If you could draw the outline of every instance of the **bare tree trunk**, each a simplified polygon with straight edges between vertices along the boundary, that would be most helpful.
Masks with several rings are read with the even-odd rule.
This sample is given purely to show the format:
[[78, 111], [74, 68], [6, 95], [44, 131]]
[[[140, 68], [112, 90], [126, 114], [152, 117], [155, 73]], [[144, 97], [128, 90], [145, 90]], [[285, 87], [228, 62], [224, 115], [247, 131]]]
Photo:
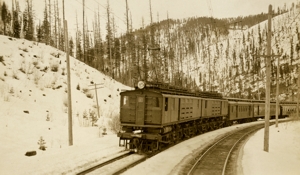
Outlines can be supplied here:
[[52, 42], [51, 35], [51, 24], [52, 26], [51, 19], [51, 14], [52, 16], [51, 11], [51, 0], [49, 0], [49, 45], [53, 46], [52, 45], [52, 44], [51, 40]]

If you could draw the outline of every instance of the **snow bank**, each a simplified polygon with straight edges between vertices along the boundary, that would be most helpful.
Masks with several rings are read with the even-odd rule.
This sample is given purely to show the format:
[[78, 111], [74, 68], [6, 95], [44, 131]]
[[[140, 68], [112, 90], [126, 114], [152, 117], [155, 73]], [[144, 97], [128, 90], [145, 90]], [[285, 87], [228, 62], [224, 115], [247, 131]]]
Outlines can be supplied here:
[[269, 152], [263, 151], [264, 143], [264, 131], [263, 129], [254, 134], [248, 141], [245, 146], [242, 158], [242, 163], [243, 171], [244, 175], [260, 175], [258, 174], [267, 175], [284, 175], [282, 174], [291, 175], [299, 175], [300, 171], [300, 132], [300, 121], [291, 121], [293, 122], [280, 123], [277, 129], [273, 124], [270, 128], [269, 145]]

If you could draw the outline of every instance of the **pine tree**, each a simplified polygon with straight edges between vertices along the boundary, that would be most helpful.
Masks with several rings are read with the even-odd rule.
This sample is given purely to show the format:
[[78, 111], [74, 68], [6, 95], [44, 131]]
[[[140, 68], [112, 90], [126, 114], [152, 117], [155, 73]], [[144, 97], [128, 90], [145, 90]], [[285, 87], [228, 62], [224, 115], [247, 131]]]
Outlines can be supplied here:
[[98, 119], [96, 114], [94, 110], [89, 110], [90, 120], [92, 124], [92, 126], [94, 126]]
[[20, 38], [21, 30], [21, 22], [20, 18], [19, 14], [20, 16], [20, 10], [19, 3], [20, 2], [16, 1], [16, 8], [13, 12], [13, 17], [14, 15], [13, 22], [13, 37], [18, 38]]
[[69, 53], [73, 58], [74, 56], [74, 52], [73, 51], [74, 47], [74, 43], [72, 37], [70, 37], [69, 44]]
[[62, 51], [65, 51], [65, 40], [64, 33], [64, 29], [65, 28], [61, 27], [61, 19], [59, 19], [58, 22], [58, 37], [59, 41], [58, 45], [58, 49]]
[[77, 25], [76, 32], [76, 39], [75, 37], [76, 44], [75, 42], [76, 46], [75, 44], [76, 51], [75, 55], [76, 59], [81, 60], [82, 60], [82, 56], [81, 41], [81, 33], [78, 27], [78, 23], [77, 12], [76, 10], [76, 27]]
[[34, 22], [33, 18], [34, 16], [32, 8], [32, 0], [26, 0], [26, 6], [25, 10], [23, 14], [23, 31], [25, 38], [26, 39], [32, 41], [34, 37]]
[[50, 44], [50, 24], [48, 20], [48, 15], [47, 4], [46, 0], [45, 1], [44, 17], [44, 18], [42, 26], [44, 36], [43, 34], [43, 42], [48, 45]]
[[8, 10], [7, 6], [5, 2], [3, 2], [1, 12], [1, 18], [3, 22], [3, 31], [4, 33], [2, 34], [6, 35], [6, 28], [7, 24], [9, 24], [11, 20], [11, 16]]
[[49, 21], [49, 26], [48, 24], [49, 29], [49, 33], [48, 31], [49, 37], [48, 36], [49, 39], [49, 45], [53, 46], [54, 44], [54, 42], [52, 36], [52, 31], [51, 27], [52, 23], [51, 19], [52, 15], [51, 2], [50, 1], [52, 0], [49, 0], [49, 5], [48, 3], [49, 7], [48, 9], [49, 11], [48, 15]]
[[58, 0], [57, 0], [55, 1], [54, 2], [54, 45], [57, 49], [58, 47], [58, 25], [59, 13], [58, 4]]
[[[111, 26], [111, 18], [110, 14], [111, 16], [109, 1], [107, 1], [107, 28], [106, 26], [107, 33], [106, 37], [107, 43], [107, 53], [109, 60], [108, 59], [108, 64], [106, 68], [107, 73], [112, 76], [113, 69], [112, 52], [112, 40], [113, 32]], [[109, 67], [111, 68], [108, 68]]]
[[47, 147], [45, 145], [46, 143], [42, 136], [41, 135], [40, 139], [39, 139], [37, 144], [39, 145], [39, 149], [45, 151]]
[[28, 30], [28, 11], [26, 8], [25, 11], [23, 13], [23, 32], [24, 36], [25, 36]]
[[76, 43], [76, 59], [83, 61], [84, 61], [83, 58], [83, 52], [81, 44], [81, 38], [80, 40], [81, 36], [81, 32], [79, 30], [76, 35], [77, 36]]
[[37, 40], [38, 42], [42, 42], [42, 41], [44, 37], [42, 26], [40, 25], [40, 21], [39, 24], [36, 28], [37, 34]]
[[122, 52], [121, 48], [122, 49], [121, 45], [122, 45], [120, 40], [117, 38], [116, 37], [115, 44], [115, 56], [117, 71], [117, 77], [120, 78], [121, 76], [121, 64]]

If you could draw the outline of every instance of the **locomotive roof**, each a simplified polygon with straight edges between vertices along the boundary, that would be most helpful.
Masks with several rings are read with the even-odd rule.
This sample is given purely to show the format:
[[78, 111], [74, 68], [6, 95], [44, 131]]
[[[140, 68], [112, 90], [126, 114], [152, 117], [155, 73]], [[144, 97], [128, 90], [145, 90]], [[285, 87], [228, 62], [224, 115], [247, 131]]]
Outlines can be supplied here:
[[[223, 99], [222, 95], [219, 93], [211, 91], [194, 91], [183, 88], [181, 88], [177, 86], [173, 86], [163, 83], [159, 83], [147, 82], [144, 88], [146, 90], [154, 91], [159, 92], [165, 94], [180, 95], [189, 96], [193, 96], [205, 98]], [[136, 89], [138, 89], [137, 86]]]

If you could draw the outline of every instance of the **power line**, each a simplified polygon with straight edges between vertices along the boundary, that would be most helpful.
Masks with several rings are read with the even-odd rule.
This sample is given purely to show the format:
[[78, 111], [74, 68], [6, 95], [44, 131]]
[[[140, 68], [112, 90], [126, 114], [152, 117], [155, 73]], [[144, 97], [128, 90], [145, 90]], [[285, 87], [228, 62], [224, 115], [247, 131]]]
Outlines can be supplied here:
[[[90, 8], [89, 7], [85, 5], [86, 8], [92, 12], [95, 13], [95, 11]], [[116, 25], [115, 27], [119, 28], [122, 32], [123, 32], [127, 31], [125, 30], [122, 28], [120, 28], [120, 27]], [[120, 19], [124, 22], [125, 25], [126, 23], [126, 22], [117, 16], [115, 15], [113, 15]], [[77, 0], [76, 0], [79, 4], [84, 5], [82, 3]], [[99, 16], [103, 19], [106, 20], [103, 16]], [[100, 5], [104, 8], [106, 9], [104, 6], [98, 3]], [[110, 13], [115, 14], [113, 12]]]
[[[125, 25], [126, 23], [126, 21], [125, 21], [118, 16], [116, 15], [112, 12], [111, 13], [119, 19], [124, 22]], [[106, 7], [103, 7], [105, 6], [101, 4], [95, 0], [93, 1], [95, 2], [99, 5], [106, 10]], [[125, 6], [122, 7], [127, 8]]]

